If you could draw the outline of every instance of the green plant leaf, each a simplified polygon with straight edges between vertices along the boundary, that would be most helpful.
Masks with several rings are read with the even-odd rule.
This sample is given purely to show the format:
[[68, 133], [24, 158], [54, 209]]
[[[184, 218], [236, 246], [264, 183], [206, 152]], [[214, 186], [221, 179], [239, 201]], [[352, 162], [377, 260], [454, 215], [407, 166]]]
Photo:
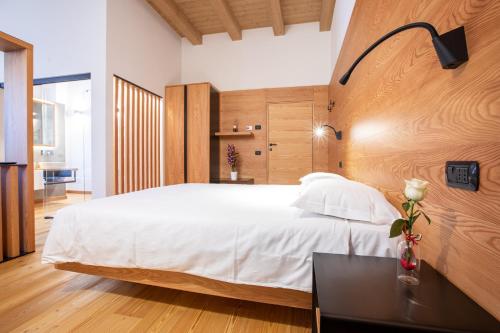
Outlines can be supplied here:
[[402, 205], [402, 207], [405, 211], [406, 213], [410, 208], [410, 203], [408, 202], [404, 202]]
[[400, 235], [402, 233], [403, 227], [407, 221], [403, 219], [399, 219], [397, 220], [396, 220], [392, 223], [390, 231], [390, 238], [396, 237]]
[[422, 213], [427, 221], [429, 225], [430, 223], [431, 225], [431, 219], [427, 216], [429, 215], [425, 214], [426, 213], [422, 211]]

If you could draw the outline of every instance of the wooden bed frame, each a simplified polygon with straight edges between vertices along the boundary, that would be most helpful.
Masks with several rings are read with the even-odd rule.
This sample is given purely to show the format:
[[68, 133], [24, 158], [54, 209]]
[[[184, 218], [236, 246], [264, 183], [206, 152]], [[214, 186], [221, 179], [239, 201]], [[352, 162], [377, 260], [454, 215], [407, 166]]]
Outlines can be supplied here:
[[107, 278], [156, 286], [185, 291], [237, 299], [304, 309], [311, 309], [312, 294], [306, 292], [282, 288], [276, 288], [232, 283], [220, 281], [184, 273], [146, 269], [132, 268], [117, 268], [98, 266], [85, 265], [77, 263], [64, 263], [55, 265], [56, 270], [57, 269], [100, 276]]

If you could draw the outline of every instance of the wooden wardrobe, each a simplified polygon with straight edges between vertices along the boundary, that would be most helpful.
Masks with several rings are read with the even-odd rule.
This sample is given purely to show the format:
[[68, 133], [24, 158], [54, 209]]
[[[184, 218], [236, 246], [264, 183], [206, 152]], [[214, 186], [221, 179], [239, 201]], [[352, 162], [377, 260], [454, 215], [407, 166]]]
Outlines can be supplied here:
[[209, 83], [197, 83], [193, 84], [166, 86], [165, 91], [164, 148], [164, 185], [168, 185], [184, 183], [209, 183], [211, 178], [218, 176], [219, 166], [219, 154], [218, 139], [214, 134], [219, 128], [219, 92]]

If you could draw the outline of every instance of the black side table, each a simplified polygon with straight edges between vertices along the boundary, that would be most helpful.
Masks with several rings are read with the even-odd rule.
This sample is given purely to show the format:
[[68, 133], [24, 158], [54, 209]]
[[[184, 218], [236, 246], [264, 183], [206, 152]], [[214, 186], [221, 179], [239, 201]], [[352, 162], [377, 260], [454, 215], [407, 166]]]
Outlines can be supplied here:
[[340, 332], [382, 332], [386, 333], [397, 332], [483, 332], [500, 333], [500, 323], [423, 260], [421, 264], [421, 280], [419, 286], [408, 286], [398, 281], [396, 275], [397, 261], [393, 258], [386, 258], [313, 253], [313, 286], [312, 317], [313, 333]]

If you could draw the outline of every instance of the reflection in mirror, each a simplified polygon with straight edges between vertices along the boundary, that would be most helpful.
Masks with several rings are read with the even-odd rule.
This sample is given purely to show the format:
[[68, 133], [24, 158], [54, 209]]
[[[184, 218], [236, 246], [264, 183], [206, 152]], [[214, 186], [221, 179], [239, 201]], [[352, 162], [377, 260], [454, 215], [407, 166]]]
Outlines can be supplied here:
[[35, 99], [34, 98], [33, 109], [33, 122], [34, 144], [36, 146], [55, 147], [55, 137], [56, 133], [55, 124], [55, 115], [56, 105], [51, 102]]

